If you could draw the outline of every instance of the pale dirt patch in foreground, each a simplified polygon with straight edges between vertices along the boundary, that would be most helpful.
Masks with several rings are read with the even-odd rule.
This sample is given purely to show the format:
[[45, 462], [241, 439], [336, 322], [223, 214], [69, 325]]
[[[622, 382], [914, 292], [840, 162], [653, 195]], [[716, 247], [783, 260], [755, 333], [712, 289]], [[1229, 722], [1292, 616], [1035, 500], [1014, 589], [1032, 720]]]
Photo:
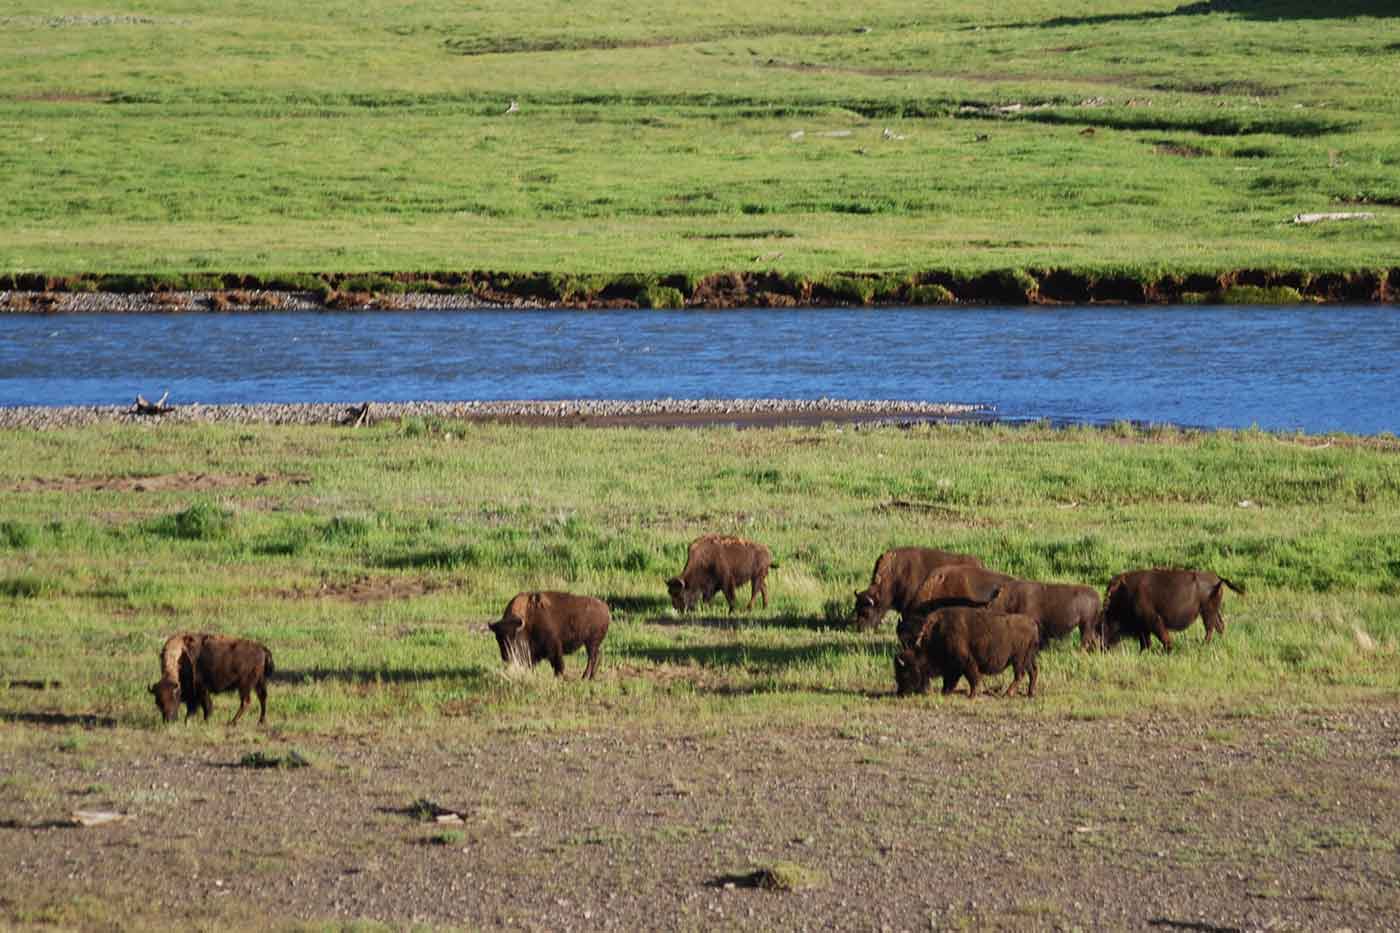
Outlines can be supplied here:
[[[0, 791], [0, 916], [11, 922], [225, 927], [351, 919], [533, 929], [944, 929], [1376, 930], [1400, 928], [1400, 707], [1392, 701], [1337, 711], [1212, 720], [1155, 712], [1133, 719], [1086, 722], [1000, 715], [1011, 701], [955, 698], [863, 708], [845, 724], [740, 729], [709, 722], [689, 731], [633, 726], [545, 733], [498, 730], [450, 718], [363, 736], [292, 736], [212, 725], [116, 730], [10, 711]], [[724, 884], [779, 861], [810, 869], [819, 886], [784, 892]], [[260, 770], [239, 765], [251, 748], [273, 754], [295, 748], [313, 762], [310, 768]], [[74, 809], [129, 812], [125, 821], [82, 830], [61, 825]], [[421, 798], [464, 815], [461, 824], [426, 823], [410, 811]]]

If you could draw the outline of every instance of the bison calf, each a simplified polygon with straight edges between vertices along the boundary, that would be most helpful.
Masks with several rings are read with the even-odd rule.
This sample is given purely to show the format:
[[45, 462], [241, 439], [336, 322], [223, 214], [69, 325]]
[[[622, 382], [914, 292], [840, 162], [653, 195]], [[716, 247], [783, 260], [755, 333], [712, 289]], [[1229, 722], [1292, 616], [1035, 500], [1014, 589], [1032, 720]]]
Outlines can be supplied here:
[[1126, 572], [1114, 577], [1108, 585], [1099, 635], [1100, 644], [1105, 649], [1111, 647], [1126, 635], [1137, 636], [1142, 651], [1148, 649], [1154, 633], [1168, 651], [1172, 646], [1170, 631], [1183, 631], [1200, 615], [1206, 630], [1205, 641], [1209, 642], [1215, 632], [1224, 633], [1225, 623], [1220, 611], [1224, 586], [1244, 595], [1245, 588], [1208, 571], [1153, 569]]
[[975, 697], [981, 677], [999, 673], [1009, 665], [1013, 667], [1014, 678], [1004, 693], [1010, 696], [1025, 674], [1029, 675], [1027, 697], [1033, 697], [1038, 674], [1039, 627], [1029, 616], [965, 607], [951, 607], [931, 613], [913, 643], [903, 647], [893, 660], [897, 694], [926, 693], [932, 676], [942, 675], [944, 694], [952, 693], [960, 678], [967, 677], [970, 697]]
[[752, 610], [755, 597], [761, 595], [764, 608], [768, 607], [766, 577], [773, 564], [770, 551], [766, 546], [743, 538], [719, 535], [704, 535], [694, 540], [689, 547], [687, 561], [681, 574], [666, 581], [673, 608], [680, 612], [692, 611], [700, 600], [708, 604], [717, 592], [724, 592], [730, 614], [736, 610], [736, 588], [746, 584], [751, 586], [750, 598], [745, 611]]
[[588, 653], [584, 679], [592, 679], [595, 674], [603, 641], [611, 624], [608, 606], [600, 599], [560, 592], [519, 593], [508, 604], [501, 619], [489, 626], [496, 638], [503, 662], [533, 665], [544, 659], [549, 660], [556, 676], [564, 676], [563, 655], [584, 647]]
[[242, 703], [229, 724], [236, 724], [249, 706], [252, 693], [256, 691], [260, 706], [259, 724], [266, 723], [266, 678], [275, 671], [271, 652], [258, 642], [221, 635], [198, 633], [182, 633], [167, 640], [161, 652], [161, 679], [149, 688], [166, 722], [176, 720], [181, 702], [187, 707], [187, 718], [201, 707], [206, 721], [212, 712], [212, 694], [238, 689]]

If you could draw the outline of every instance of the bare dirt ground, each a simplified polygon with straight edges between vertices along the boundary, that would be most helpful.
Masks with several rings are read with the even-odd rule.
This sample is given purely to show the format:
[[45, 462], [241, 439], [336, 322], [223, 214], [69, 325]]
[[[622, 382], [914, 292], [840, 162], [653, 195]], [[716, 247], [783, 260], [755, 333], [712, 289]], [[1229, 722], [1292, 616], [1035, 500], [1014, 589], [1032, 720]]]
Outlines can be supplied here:
[[[373, 920], [392, 924], [541, 929], [945, 929], [1400, 930], [1400, 701], [1346, 710], [1214, 720], [1156, 711], [1113, 720], [1079, 721], [1002, 715], [1009, 700], [899, 702], [826, 726], [565, 729], [496, 731], [473, 720], [447, 719], [360, 736], [279, 735], [275, 693], [268, 731], [193, 725], [139, 730], [40, 714], [3, 712], [12, 732], [0, 771], [0, 921], [89, 927], [174, 925], [216, 928]], [[744, 874], [783, 860], [811, 870], [813, 887], [784, 892], [745, 886]], [[272, 755], [296, 748], [310, 767], [258, 769], [240, 763], [253, 747]], [[122, 822], [82, 829], [64, 824], [77, 809], [113, 809], [130, 815]], [[461, 824], [432, 823], [419, 800], [462, 814]]]

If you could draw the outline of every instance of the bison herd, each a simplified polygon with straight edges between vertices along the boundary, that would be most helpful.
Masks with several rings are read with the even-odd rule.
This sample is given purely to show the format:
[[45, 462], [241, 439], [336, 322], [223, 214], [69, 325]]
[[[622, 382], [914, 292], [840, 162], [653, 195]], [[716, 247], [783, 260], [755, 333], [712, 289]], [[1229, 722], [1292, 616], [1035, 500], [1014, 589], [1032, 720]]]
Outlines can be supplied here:
[[[855, 593], [853, 626], [864, 632], [878, 627], [891, 610], [900, 614], [894, 670], [897, 694], [926, 693], [932, 676], [941, 677], [945, 695], [965, 677], [973, 697], [983, 677], [1013, 668], [1008, 695], [1025, 679], [1027, 696], [1034, 696], [1039, 649], [1077, 628], [1084, 649], [1108, 649], [1125, 637], [1136, 637], [1145, 651], [1154, 635], [1169, 650], [1172, 634], [1203, 618], [1207, 641], [1226, 626], [1219, 610], [1225, 586], [1241, 594], [1245, 588], [1208, 571], [1172, 569], [1135, 570], [1112, 577], [1102, 600], [1092, 587], [1022, 580], [987, 568], [974, 556], [923, 547], [904, 547], [885, 552], [876, 561], [868, 588]], [[190, 716], [201, 707], [206, 720], [211, 710], [210, 693], [238, 689], [242, 701], [232, 723], [243, 715], [255, 690], [260, 701], [260, 724], [266, 720], [266, 677], [274, 671], [271, 653], [258, 642], [218, 635], [185, 633], [171, 637], [161, 651], [161, 679], [149, 689], [166, 721], [175, 719], [182, 701]], [[595, 675], [610, 620], [609, 606], [598, 598], [559, 592], [528, 592], [512, 597], [500, 620], [490, 625], [504, 663], [531, 665], [548, 659], [556, 676], [563, 676], [563, 656], [584, 647], [587, 657], [584, 679]], [[759, 596], [768, 608], [767, 573], [776, 566], [766, 546], [734, 536], [704, 535], [691, 543], [683, 571], [666, 582], [673, 608], [684, 614], [723, 592], [731, 614], [737, 609], [736, 589], [749, 585], [748, 611]]]

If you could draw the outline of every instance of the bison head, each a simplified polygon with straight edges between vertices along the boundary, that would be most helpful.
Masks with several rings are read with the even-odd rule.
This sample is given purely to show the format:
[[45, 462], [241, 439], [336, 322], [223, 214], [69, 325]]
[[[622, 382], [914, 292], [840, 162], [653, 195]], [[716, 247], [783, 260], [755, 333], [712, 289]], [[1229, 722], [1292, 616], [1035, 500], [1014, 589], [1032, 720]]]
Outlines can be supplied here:
[[884, 617], [885, 611], [880, 605], [874, 593], [870, 590], [855, 592], [854, 626], [861, 631], [867, 631], [878, 627]]
[[1106, 613], [1097, 620], [1096, 630], [1090, 641], [1090, 646], [1102, 651], [1106, 651], [1112, 648], [1123, 638], [1124, 634], [1120, 620]]
[[681, 577], [673, 577], [667, 581], [668, 592], [673, 606], [677, 612], [688, 612], [694, 609], [700, 598], [701, 594], [699, 590], [689, 588]]
[[163, 679], [149, 688], [155, 699], [156, 705], [166, 722], [177, 721], [181, 695], [179, 683], [167, 679]]
[[919, 651], [913, 648], [905, 648], [894, 657], [894, 667], [897, 695], [904, 696], [913, 693], [927, 693], [930, 680], [930, 672], [926, 657]]
[[496, 638], [502, 660], [505, 664], [530, 666], [532, 662], [529, 640], [525, 635], [525, 627], [524, 620], [514, 615], [508, 614], [500, 620], [488, 626]]

